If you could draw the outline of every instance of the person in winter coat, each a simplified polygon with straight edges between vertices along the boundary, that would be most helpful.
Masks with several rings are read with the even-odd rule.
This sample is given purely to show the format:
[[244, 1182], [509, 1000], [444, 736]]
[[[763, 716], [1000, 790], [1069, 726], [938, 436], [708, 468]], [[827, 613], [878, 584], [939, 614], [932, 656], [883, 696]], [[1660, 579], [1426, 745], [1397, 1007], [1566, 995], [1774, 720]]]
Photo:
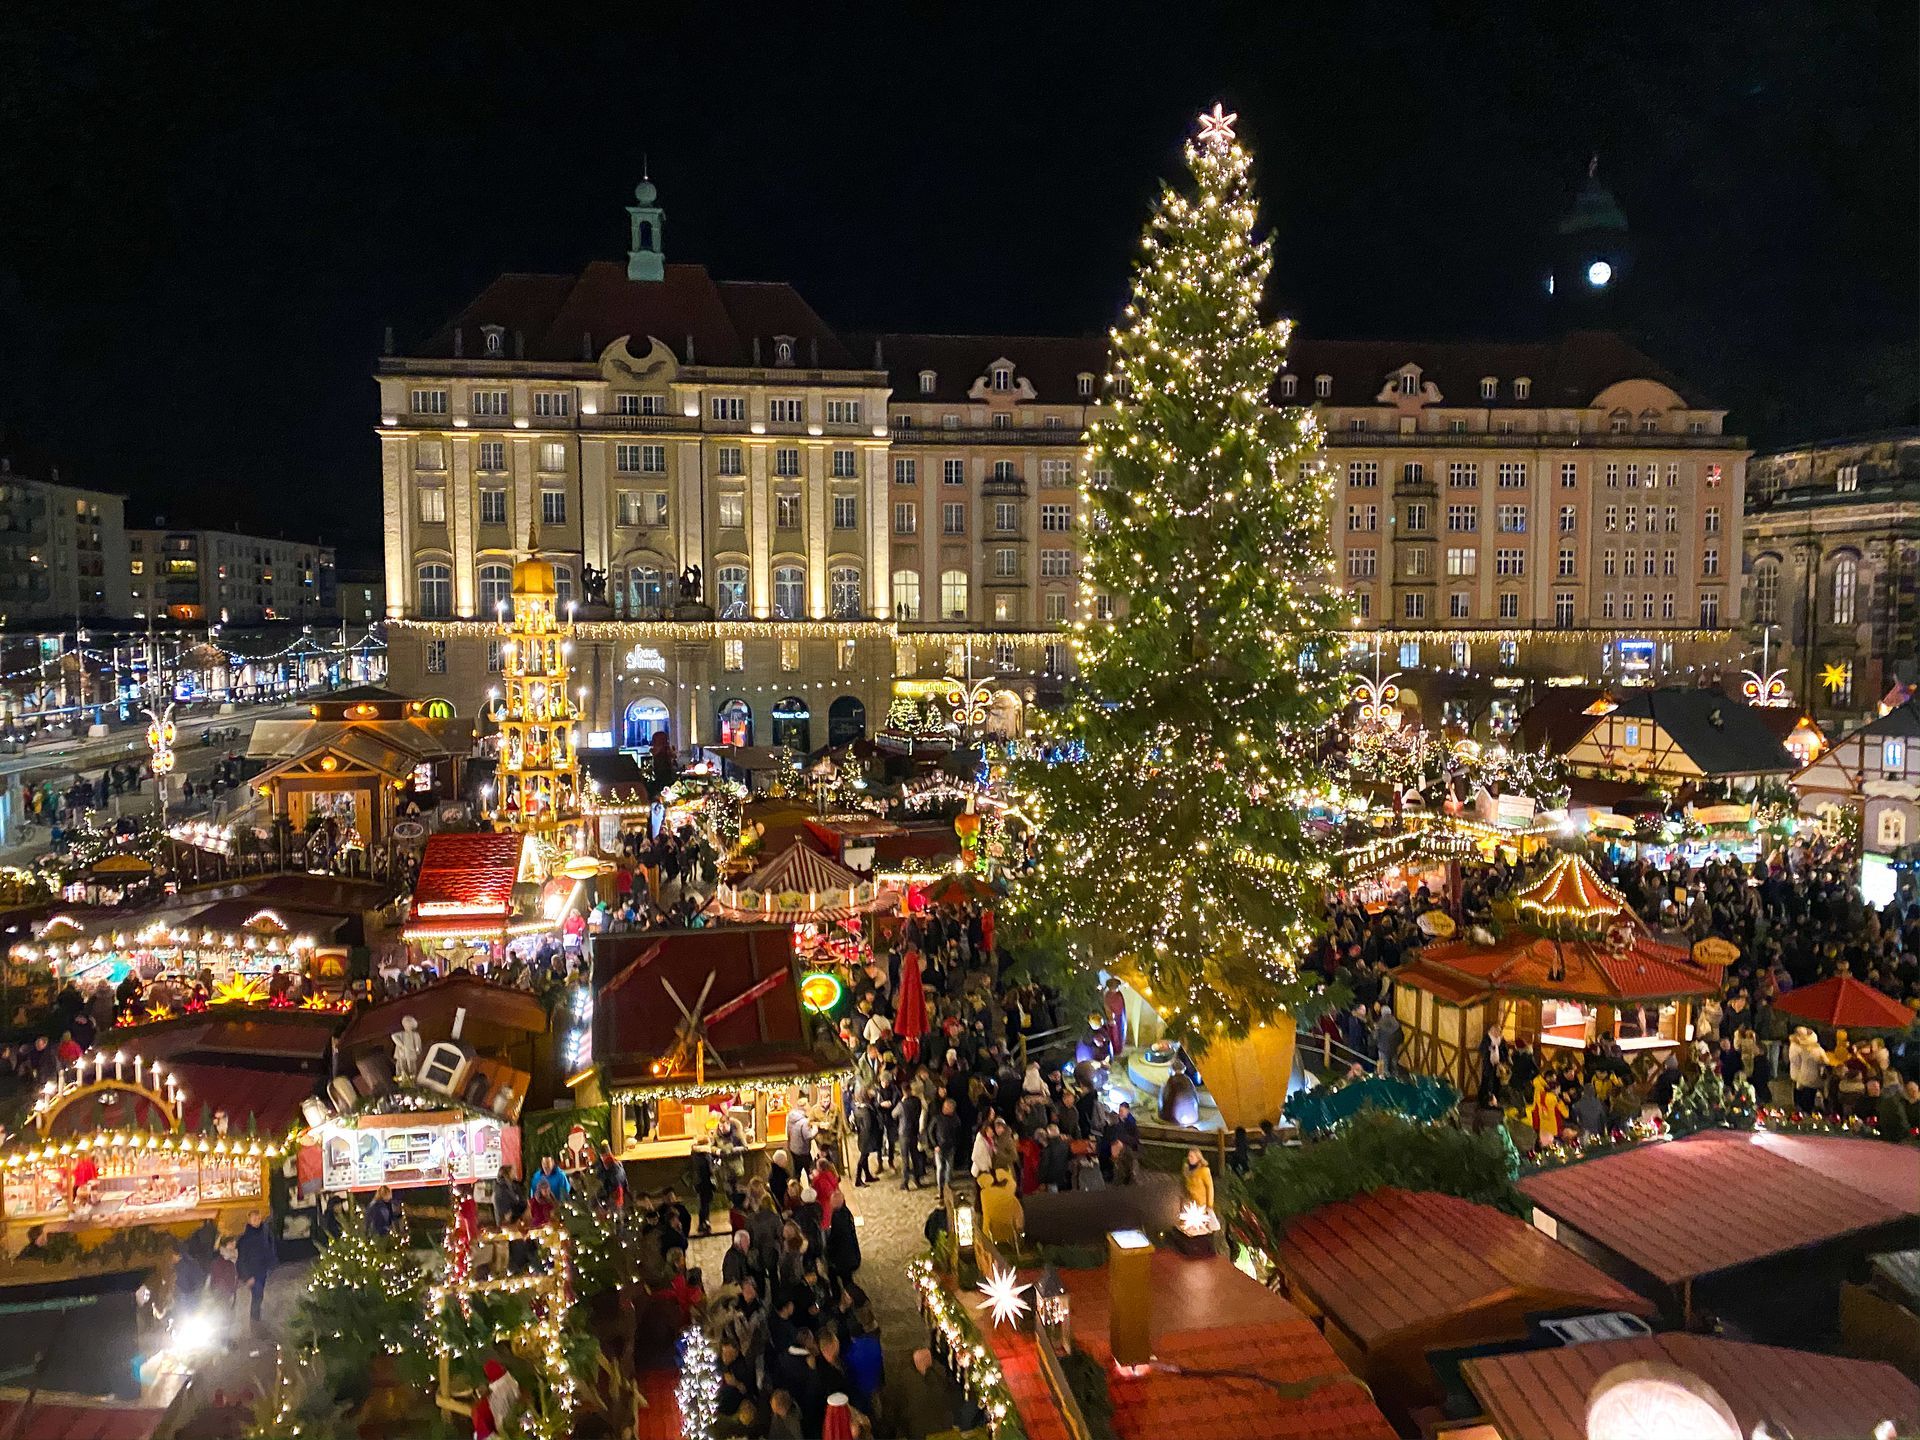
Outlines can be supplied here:
[[825, 1242], [826, 1256], [835, 1276], [843, 1282], [851, 1282], [863, 1262], [855, 1219], [846, 1205], [836, 1205]]
[[1044, 1133], [1042, 1151], [1039, 1168], [1039, 1180], [1041, 1185], [1049, 1191], [1063, 1192], [1071, 1190], [1073, 1183], [1073, 1158], [1070, 1144], [1062, 1135], [1057, 1126], [1049, 1126]]
[[239, 1277], [251, 1285], [250, 1318], [256, 1325], [261, 1321], [264, 1293], [268, 1279], [277, 1264], [277, 1246], [268, 1219], [257, 1209], [249, 1212], [246, 1226], [239, 1236], [236, 1261]]
[[552, 1155], [541, 1156], [536, 1182], [544, 1181], [549, 1189], [552, 1201], [557, 1203], [570, 1197], [572, 1193], [571, 1182], [565, 1171], [558, 1167]]
[[1814, 1032], [1809, 1027], [1799, 1026], [1792, 1031], [1788, 1044], [1788, 1066], [1796, 1111], [1807, 1112], [1815, 1110], [1826, 1069], [1826, 1057]]
[[1214, 1177], [1199, 1149], [1188, 1149], [1182, 1175], [1185, 1191], [1189, 1201], [1202, 1206], [1210, 1212], [1215, 1209], [1215, 1192]]

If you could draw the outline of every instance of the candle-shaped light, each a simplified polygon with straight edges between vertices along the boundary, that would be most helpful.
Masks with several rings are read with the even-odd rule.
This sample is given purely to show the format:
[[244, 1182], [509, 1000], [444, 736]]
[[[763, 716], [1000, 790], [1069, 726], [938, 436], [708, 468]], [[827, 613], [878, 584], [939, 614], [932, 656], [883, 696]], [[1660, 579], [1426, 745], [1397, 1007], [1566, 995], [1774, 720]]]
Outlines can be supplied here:
[[113, 1058], [116, 1082], [123, 1079], [123, 1067], [125, 1059], [124, 1052], [117, 1051]]
[[135, 1085], [144, 1084], [144, 1057], [136, 1053], [134, 1059]]

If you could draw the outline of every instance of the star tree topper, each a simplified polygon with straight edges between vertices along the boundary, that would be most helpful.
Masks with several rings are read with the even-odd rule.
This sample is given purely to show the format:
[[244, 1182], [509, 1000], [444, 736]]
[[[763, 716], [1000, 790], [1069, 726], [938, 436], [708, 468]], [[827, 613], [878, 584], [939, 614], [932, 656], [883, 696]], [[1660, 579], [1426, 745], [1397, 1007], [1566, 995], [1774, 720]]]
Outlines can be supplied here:
[[977, 1287], [985, 1299], [983, 1308], [991, 1312], [994, 1325], [1016, 1325], [1029, 1306], [1023, 1295], [1032, 1286], [1018, 1283], [1016, 1272], [996, 1265]]
[[1233, 127], [1238, 117], [1236, 112], [1224, 112], [1222, 105], [1218, 101], [1210, 112], [1202, 112], [1198, 118], [1201, 143], [1221, 149], [1231, 146], [1236, 137]]

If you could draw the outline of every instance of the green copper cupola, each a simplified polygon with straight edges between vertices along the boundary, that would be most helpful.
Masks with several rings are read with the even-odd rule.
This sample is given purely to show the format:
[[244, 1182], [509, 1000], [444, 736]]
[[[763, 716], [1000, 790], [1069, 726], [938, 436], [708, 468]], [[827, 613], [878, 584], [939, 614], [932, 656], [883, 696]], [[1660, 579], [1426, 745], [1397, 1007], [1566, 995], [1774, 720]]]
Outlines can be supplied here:
[[662, 281], [664, 276], [663, 230], [665, 213], [657, 203], [657, 189], [648, 178], [644, 178], [634, 189], [635, 203], [626, 207], [630, 220], [630, 244], [627, 273], [631, 281]]

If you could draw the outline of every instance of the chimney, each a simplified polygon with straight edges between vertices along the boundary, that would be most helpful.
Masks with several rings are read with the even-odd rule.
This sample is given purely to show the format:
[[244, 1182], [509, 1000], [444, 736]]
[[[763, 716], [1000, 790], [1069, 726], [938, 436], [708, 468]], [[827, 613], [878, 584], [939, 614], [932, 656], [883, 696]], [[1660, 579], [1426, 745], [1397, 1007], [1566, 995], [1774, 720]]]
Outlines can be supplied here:
[[383, 338], [383, 355], [392, 356], [395, 352], [395, 332], [393, 326], [388, 325], [384, 327]]
[[583, 332], [582, 341], [581, 358], [587, 361], [594, 359], [591, 332]]
[[522, 331], [514, 330], [514, 354], [516, 359], [525, 359], [525, 352], [524, 335]]
[[456, 327], [453, 333], [453, 354], [456, 359], [463, 355], [463, 333], [461, 329]]
[[813, 336], [810, 341], [810, 366], [817, 369], [819, 365], [819, 345], [818, 336]]
[[760, 338], [756, 335], [751, 340], [752, 363], [756, 368], [762, 365], [762, 359]]
[[689, 332], [686, 337], [684, 363], [691, 365], [695, 363], [695, 347], [693, 334]]
[[882, 343], [879, 337], [875, 337], [873, 349], [872, 369], [881, 370], [885, 368], [883, 357]]

